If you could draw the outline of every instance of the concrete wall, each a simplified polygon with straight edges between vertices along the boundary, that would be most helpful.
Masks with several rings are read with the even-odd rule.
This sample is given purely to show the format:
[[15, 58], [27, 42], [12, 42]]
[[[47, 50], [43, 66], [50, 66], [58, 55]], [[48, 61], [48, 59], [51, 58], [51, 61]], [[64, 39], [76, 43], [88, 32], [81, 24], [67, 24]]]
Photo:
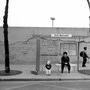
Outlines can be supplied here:
[[[33, 27], [35, 28], [25, 27], [10, 27], [8, 31], [9, 31], [9, 42], [10, 58], [10, 63], [13, 64], [30, 64], [34, 63], [35, 65], [36, 55], [36, 38], [30, 39], [32, 36], [32, 34], [36, 34], [49, 35], [52, 33], [58, 33], [56, 32], [63, 33], [72, 33], [74, 35], [85, 35], [86, 37], [88, 29], [84, 28], [76, 28], [75, 30], [72, 28], [60, 28], [62, 29], [58, 28], [53, 29], [51, 28], [41, 28]], [[41, 62], [42, 64], [44, 60], [44, 64], [47, 60], [51, 60], [53, 62], [59, 62], [61, 57], [61, 55], [59, 54], [58, 56], [58, 53], [60, 53], [60, 48], [60, 43], [58, 43], [58, 41], [47, 40], [41, 39], [40, 44], [41, 44], [40, 48], [41, 52], [40, 55], [41, 53]], [[4, 50], [3, 37], [4, 39], [3, 34], [3, 28], [0, 28], [0, 63], [3, 64], [4, 62]], [[71, 62], [76, 62], [77, 60], [77, 56], [70, 56]], [[90, 48], [90, 43], [88, 44], [82, 44], [84, 43], [80, 44], [80, 50], [82, 50], [83, 46], [87, 46], [86, 45]], [[89, 56], [90, 54], [90, 49], [89, 49], [88, 50]], [[82, 31], [83, 29], [83, 33]]]
[[[8, 30], [9, 34], [8, 32], [9, 36], [8, 34], [9, 39], [9, 43], [12, 43], [18, 41], [22, 41], [26, 40], [31, 37], [31, 34], [35, 34], [50, 35], [56, 33], [62, 34], [60, 33], [65, 34], [72, 34], [74, 36], [87, 36], [89, 31], [89, 28], [56, 28], [42, 27], [9, 27]], [[0, 27], [0, 40], [3, 40], [3, 29], [4, 28]]]

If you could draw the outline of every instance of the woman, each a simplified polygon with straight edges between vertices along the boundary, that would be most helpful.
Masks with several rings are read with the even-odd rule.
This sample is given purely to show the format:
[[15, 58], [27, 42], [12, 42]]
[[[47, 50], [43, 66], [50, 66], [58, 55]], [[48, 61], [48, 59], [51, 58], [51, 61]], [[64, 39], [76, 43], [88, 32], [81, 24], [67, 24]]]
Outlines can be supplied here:
[[61, 73], [63, 73], [64, 69], [64, 68], [66, 65], [68, 69], [68, 73], [70, 73], [70, 67], [71, 69], [70, 64], [70, 59], [68, 55], [67, 57], [67, 52], [63, 52], [63, 56], [61, 58]]

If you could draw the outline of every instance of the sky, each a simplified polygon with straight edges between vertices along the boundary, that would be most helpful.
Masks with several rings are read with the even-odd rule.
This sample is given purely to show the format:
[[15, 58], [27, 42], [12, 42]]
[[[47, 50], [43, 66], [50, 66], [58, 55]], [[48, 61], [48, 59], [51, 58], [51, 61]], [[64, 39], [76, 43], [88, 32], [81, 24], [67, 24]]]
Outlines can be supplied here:
[[[52, 26], [52, 22], [50, 18], [50, 17], [54, 17], [55, 18], [54, 23], [54, 27], [89, 27], [89, 17], [90, 13], [89, 8], [87, 2], [87, 0], [9, 0], [9, 6], [8, 21], [8, 25], [11, 26], [15, 26], [22, 27], [20, 26], [29, 27], [50, 27]], [[0, 26], [4, 25], [3, 24], [3, 18], [4, 12], [6, 1], [7, 0], [0, 0]]]

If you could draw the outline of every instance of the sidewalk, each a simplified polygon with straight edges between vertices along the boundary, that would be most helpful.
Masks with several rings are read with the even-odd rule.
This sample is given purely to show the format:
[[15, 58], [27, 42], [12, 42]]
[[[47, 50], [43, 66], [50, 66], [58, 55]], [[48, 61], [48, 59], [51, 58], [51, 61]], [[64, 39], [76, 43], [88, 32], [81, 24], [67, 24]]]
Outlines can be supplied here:
[[[59, 72], [58, 73], [52, 72], [51, 76], [48, 76], [44, 74], [35, 75], [30, 72], [35, 70], [35, 66], [33, 65], [12, 65], [10, 66], [11, 70], [18, 70], [23, 72], [20, 74], [8, 76], [0, 76], [0, 81], [4, 81], [7, 80], [5, 81], [11, 80], [9, 81], [14, 80], [21, 80], [21, 81], [25, 80], [29, 81], [30, 79], [30, 81], [34, 80], [32, 81], [37, 80], [35, 81], [42, 80], [89, 80], [90, 79], [90, 75], [82, 74], [76, 71], [73, 72], [72, 70], [71, 73], [66, 73], [66, 72], [62, 74]], [[4, 65], [0, 65], [0, 70], [4, 70]]]

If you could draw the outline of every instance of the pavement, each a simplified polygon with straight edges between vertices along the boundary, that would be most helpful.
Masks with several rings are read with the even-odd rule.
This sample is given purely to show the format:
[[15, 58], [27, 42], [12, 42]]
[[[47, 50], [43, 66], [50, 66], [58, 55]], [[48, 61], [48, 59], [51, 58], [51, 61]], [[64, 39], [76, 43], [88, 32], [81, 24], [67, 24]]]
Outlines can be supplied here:
[[[53, 66], [52, 72], [50, 76], [47, 76], [45, 73], [45, 68], [44, 70], [41, 66], [40, 70], [44, 72], [37, 75], [33, 74], [32, 71], [35, 71], [35, 65], [10, 65], [10, 69], [13, 70], [17, 70], [23, 72], [21, 74], [13, 75], [0, 76], [0, 81], [15, 81], [13, 80], [21, 81], [26, 80], [27, 81], [31, 80], [29, 81], [36, 81], [41, 80], [39, 81], [48, 80], [46, 81], [51, 80], [90, 80], [90, 75], [84, 74], [81, 73], [77, 71], [77, 66], [73, 68], [71, 68], [71, 72], [69, 73], [68, 74], [67, 69], [65, 69], [63, 74], [60, 72], [58, 67], [54, 65]], [[1, 64], [0, 67], [0, 71], [4, 70], [5, 68], [3, 64]], [[90, 67], [89, 63], [87, 66], [88, 67], [82, 68], [83, 67], [78, 68], [83, 70], [84, 69], [89, 69]]]

